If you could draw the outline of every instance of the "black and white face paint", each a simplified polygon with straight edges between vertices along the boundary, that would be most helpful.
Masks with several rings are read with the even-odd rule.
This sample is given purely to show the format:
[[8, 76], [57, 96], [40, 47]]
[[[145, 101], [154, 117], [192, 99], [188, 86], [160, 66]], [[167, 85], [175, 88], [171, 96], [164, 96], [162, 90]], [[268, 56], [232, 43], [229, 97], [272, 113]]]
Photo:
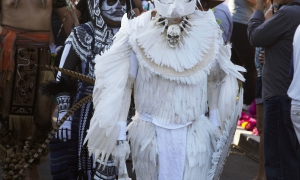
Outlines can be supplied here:
[[126, 0], [103, 0], [102, 2], [101, 11], [103, 16], [110, 20], [115, 21], [121, 21], [121, 20], [123, 16], [126, 12]]

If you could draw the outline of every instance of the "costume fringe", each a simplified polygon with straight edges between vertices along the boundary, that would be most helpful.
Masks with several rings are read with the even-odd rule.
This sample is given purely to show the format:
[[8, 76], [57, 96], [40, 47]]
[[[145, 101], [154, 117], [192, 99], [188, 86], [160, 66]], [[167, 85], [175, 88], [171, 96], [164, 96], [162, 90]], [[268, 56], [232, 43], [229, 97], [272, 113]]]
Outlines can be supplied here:
[[[135, 92], [134, 98], [137, 112], [141, 114], [150, 114], [159, 124], [163, 125], [171, 123], [172, 124], [180, 124], [184, 125], [190, 122], [200, 118], [204, 113], [207, 108], [207, 79], [204, 75], [201, 83], [195, 85], [177, 84], [177, 82], [167, 80], [157, 75], [156, 75], [148, 80], [149, 81], [145, 80], [145, 74], [149, 74], [149, 70], [144, 68], [140, 68], [139, 73], [136, 80], [134, 92]], [[152, 104], [158, 104], [156, 106]]]
[[28, 127], [28, 128], [33, 126], [34, 122], [34, 120], [33, 116], [29, 116], [15, 115], [9, 115], [9, 129], [12, 130], [16, 130], [18, 131], [27, 127]]
[[8, 65], [6, 65], [8, 71], [9, 70], [13, 70], [15, 65], [14, 59], [15, 51], [13, 50], [3, 50], [3, 61], [7, 60]]
[[[121, 28], [115, 37], [114, 43], [111, 48], [102, 55], [101, 56], [97, 55], [95, 59], [95, 74], [96, 80], [93, 92], [93, 102], [95, 109], [93, 116], [90, 122], [90, 126], [87, 134], [85, 138], [84, 143], [88, 142], [88, 147], [90, 155], [93, 154], [96, 160], [101, 155], [100, 162], [106, 164], [108, 159], [116, 145], [117, 140], [120, 130], [119, 121], [126, 121], [130, 103], [130, 101], [127, 102], [131, 95], [131, 91], [128, 87], [128, 83], [132, 83], [128, 80], [129, 76], [130, 58], [130, 48], [128, 42], [128, 33], [125, 28]], [[127, 108], [123, 107], [128, 107], [125, 114], [123, 111]], [[126, 18], [123, 17], [122, 23]]]
[[[42, 95], [50, 97], [55, 97], [60, 93], [69, 93], [71, 96], [72, 97], [76, 96], [77, 89], [78, 85], [78, 81], [76, 79], [68, 82], [63, 78], [59, 77], [57, 77], [58, 82], [52, 81], [47, 81], [47, 82], [40, 85], [39, 89], [39, 93]], [[72, 103], [72, 100], [71, 101]]]
[[[133, 27], [143, 24], [139, 22], [143, 20], [148, 22], [145, 27], [140, 27], [135, 31], [132, 31], [129, 41], [139, 61], [140, 66], [150, 70], [151, 74], [161, 76], [166, 79], [180, 83], [192, 85], [199, 84], [208, 73], [209, 75], [209, 70], [219, 57], [220, 48], [223, 44], [221, 33], [222, 33], [215, 21], [215, 18], [211, 12], [198, 12], [192, 15], [191, 16], [190, 21], [196, 20], [198, 17], [204, 19], [204, 24], [200, 23], [194, 25], [188, 36], [182, 38], [189, 42], [177, 48], [173, 49], [168, 46], [165, 36], [160, 34], [161, 30], [160, 26], [155, 25], [155, 20], [151, 21], [146, 19], [141, 16], [129, 22], [128, 26]], [[211, 24], [210, 28], [203, 29], [206, 22]], [[185, 52], [190, 52], [192, 49], [193, 53], [188, 54]], [[161, 49], [165, 49], [162, 53]], [[151, 78], [153, 76], [145, 76]], [[135, 30], [134, 27], [130, 30]]]
[[[0, 87], [5, 87], [6, 83], [6, 82], [11, 75], [14, 68], [14, 57], [15, 51], [11, 50], [10, 51], [4, 50], [3, 51], [3, 56], [0, 56], [2, 58], [0, 62], [1, 66], [0, 70], [2, 71], [2, 76], [0, 80]], [[3, 62], [6, 61], [8, 62]], [[7, 63], [9, 64], [6, 64]]]
[[157, 154], [158, 150], [156, 138], [156, 132], [155, 125], [152, 123], [138, 119], [136, 116], [132, 118], [133, 121], [129, 124], [127, 128], [128, 132], [128, 140], [130, 141], [132, 156], [133, 170], [135, 170], [137, 180], [157, 180], [158, 174], [158, 156]]
[[0, 62], [1, 66], [0, 70], [3, 72], [0, 84], [1, 87], [5, 87], [7, 76], [8, 78], [8, 73], [11, 73], [13, 70], [15, 66], [14, 57], [15, 53], [14, 46], [13, 46], [16, 39], [16, 33], [12, 31], [9, 31], [5, 36], [2, 43], [1, 55], [0, 57], [1, 61]]
[[184, 172], [184, 176], [183, 180], [195, 180], [197, 179], [202, 180], [206, 180], [209, 168], [211, 167], [211, 157], [214, 150], [216, 146], [216, 139], [220, 136], [217, 132], [215, 127], [211, 124], [206, 116], [202, 116], [202, 118], [197, 120], [187, 127], [188, 128], [187, 133], [186, 157], [186, 159]]
[[39, 76], [40, 82], [39, 81], [40, 85], [42, 83], [46, 83], [48, 81], [54, 81], [55, 80], [54, 75], [55, 74], [51, 71], [41, 71], [40, 74], [40, 78]]
[[222, 133], [222, 135], [217, 142], [217, 148], [215, 152], [213, 153], [212, 158], [212, 162], [213, 164], [209, 171], [209, 173], [207, 177], [208, 180], [218, 180], [220, 177], [221, 173], [223, 169], [223, 166], [228, 155], [229, 150], [236, 128], [237, 121], [242, 110], [243, 98], [243, 89], [241, 88], [238, 96], [238, 100], [236, 104], [235, 109], [231, 112], [231, 116], [224, 123], [225, 127]]
[[[183, 180], [206, 179], [208, 172], [209, 168], [212, 166], [211, 159], [213, 153], [216, 148], [216, 141], [220, 134], [215, 133], [215, 128], [209, 121], [207, 117], [203, 116], [199, 119], [198, 119], [190, 125], [187, 126], [187, 141], [185, 161], [184, 177]], [[159, 166], [158, 157], [158, 150], [156, 133], [156, 129], [154, 124], [140, 119], [135, 116], [132, 121], [127, 128], [128, 130], [128, 138], [130, 142], [132, 154], [133, 170], [135, 170], [137, 179], [142, 180], [146, 179], [149, 180], [157, 180], [158, 176], [158, 164]]]
[[14, 154], [14, 148], [15, 150], [16, 146], [11, 148], [7, 150], [6, 149], [1, 146], [3, 145], [0, 145], [0, 159], [3, 163], [7, 157], [8, 158], [13, 152]]
[[5, 87], [6, 86], [6, 82], [8, 78], [8, 76], [9, 76], [11, 75], [8, 75], [12, 73], [9, 71], [2, 71], [2, 75], [0, 81], [0, 85], [1, 89]]
[[[198, 11], [194, 11], [196, 12], [188, 16], [189, 22], [193, 25], [188, 34], [181, 32], [181, 36], [179, 45], [175, 48], [171, 48], [168, 44], [167, 37], [167, 32], [161, 33], [162, 26], [156, 24], [160, 18], [158, 17], [150, 22], [144, 27], [137, 30], [136, 42], [133, 44], [137, 44], [143, 49], [142, 53], [154, 63], [160, 66], [165, 66], [173, 69], [178, 72], [182, 72], [188, 69], [191, 69], [201, 62], [205, 56], [213, 46], [215, 42], [214, 40], [217, 36], [220, 30], [211, 11], [204, 12]], [[200, 22], [199, 19], [203, 19]]]

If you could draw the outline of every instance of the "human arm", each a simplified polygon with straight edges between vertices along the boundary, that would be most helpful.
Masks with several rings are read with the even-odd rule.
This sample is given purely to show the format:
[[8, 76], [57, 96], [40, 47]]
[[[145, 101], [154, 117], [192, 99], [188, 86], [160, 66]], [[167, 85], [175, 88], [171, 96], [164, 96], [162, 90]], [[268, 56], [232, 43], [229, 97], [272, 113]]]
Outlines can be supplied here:
[[139, 14], [137, 14], [137, 16], [141, 14], [143, 11], [142, 2], [139, 0], [133, 0], [134, 6], [136, 7], [133, 7], [134, 9], [137, 8], [139, 12]]
[[97, 55], [95, 59], [95, 74], [96, 80], [93, 93], [94, 114], [90, 122], [89, 130], [85, 139], [90, 153], [93, 154], [96, 160], [101, 154], [101, 159], [98, 161], [106, 163], [109, 157], [113, 152], [117, 145], [117, 143], [120, 133], [121, 128], [119, 123], [126, 121], [130, 103], [131, 89], [131, 79], [130, 68], [131, 64], [130, 59], [130, 55], [131, 49], [128, 40], [130, 32], [130, 28], [128, 20], [126, 16], [124, 16], [122, 22], [122, 26], [118, 33], [116, 34], [115, 39], [111, 48], [101, 55]]
[[70, 34], [72, 29], [74, 26], [74, 17], [71, 12], [71, 11], [67, 9], [67, 6], [64, 7], [58, 8], [55, 9], [55, 10], [57, 14], [58, 14], [60, 19], [63, 24], [63, 28], [65, 32], [66, 35], [69, 35]]
[[209, 119], [211, 123], [222, 130], [224, 130], [226, 122], [231, 115], [231, 114], [236, 107], [236, 100], [238, 88], [238, 84], [237, 79], [241, 81], [245, 80], [240, 72], [245, 72], [244, 68], [233, 64], [230, 60], [231, 54], [231, 46], [228, 44], [222, 47], [221, 46], [219, 57], [217, 62], [214, 67], [212, 67], [210, 74], [208, 77], [208, 103], [210, 112], [209, 113], [210, 116]]
[[213, 67], [211, 69], [210, 73], [208, 77], [207, 89], [208, 97], [209, 117], [210, 122], [214, 125], [214, 126], [219, 128], [221, 123], [218, 111], [218, 103], [220, 90], [222, 81], [226, 75], [225, 73], [220, 67], [218, 63], [215, 63]]
[[264, 64], [265, 56], [264, 50], [262, 50], [259, 54], [259, 61], [262, 66]]
[[75, 7], [74, 3], [72, 1], [74, 0], [56, 0], [54, 1], [53, 2], [53, 7], [55, 11], [58, 15], [60, 19], [63, 24], [63, 26], [62, 26], [67, 36], [71, 33], [71, 31], [74, 26], [75, 25], [79, 25], [78, 18], [79, 12]]
[[[58, 72], [57, 78], [56, 82], [60, 85], [61, 91], [61, 92], [56, 95], [56, 98], [58, 106], [58, 112], [57, 121], [58, 123], [71, 107], [72, 103], [73, 93], [71, 93], [76, 91], [76, 84], [70, 83], [71, 82], [71, 77], [67, 75]], [[59, 67], [61, 68], [68, 69], [73, 71], [75, 70], [77, 65], [79, 64], [80, 60], [76, 54], [71, 44], [66, 44], [63, 52]], [[61, 126], [57, 134], [57, 138], [64, 140], [71, 139], [71, 123], [73, 119], [70, 115], [67, 120]]]
[[271, 18], [273, 14], [272, 11], [272, 9], [268, 9], [265, 14], [264, 17], [265, 15], [265, 20], [267, 20]]
[[256, 0], [248, 0], [246, 1], [252, 4], [252, 5], [256, 5]]
[[271, 45], [278, 41], [286, 31], [286, 27], [288, 27], [288, 23], [287, 19], [289, 18], [286, 13], [286, 11], [279, 11], [274, 14], [270, 19], [265, 21], [265, 19], [264, 14], [262, 10], [262, 6], [261, 6], [256, 9], [258, 9], [252, 15], [248, 23], [248, 37], [252, 45], [256, 47], [266, 47]]

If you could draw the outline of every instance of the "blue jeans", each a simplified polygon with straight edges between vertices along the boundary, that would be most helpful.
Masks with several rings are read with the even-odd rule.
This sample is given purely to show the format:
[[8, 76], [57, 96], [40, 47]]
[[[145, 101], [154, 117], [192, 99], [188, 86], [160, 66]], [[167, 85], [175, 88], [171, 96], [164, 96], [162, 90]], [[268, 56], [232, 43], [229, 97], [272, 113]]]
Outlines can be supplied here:
[[286, 96], [276, 96], [271, 98], [264, 101], [264, 132], [265, 138], [264, 145], [265, 163], [266, 175], [268, 180], [300, 180], [300, 153], [299, 144], [293, 126], [290, 115], [291, 107], [291, 100]]

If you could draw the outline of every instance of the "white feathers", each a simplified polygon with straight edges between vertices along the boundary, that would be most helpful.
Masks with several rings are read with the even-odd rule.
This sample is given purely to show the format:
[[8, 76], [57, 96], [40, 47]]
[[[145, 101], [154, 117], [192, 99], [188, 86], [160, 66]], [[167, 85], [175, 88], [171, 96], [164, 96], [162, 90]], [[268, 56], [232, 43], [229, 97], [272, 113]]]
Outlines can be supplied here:
[[224, 46], [220, 49], [220, 52], [218, 61], [221, 68], [222, 69], [228, 74], [231, 74], [236, 78], [242, 81], [246, 81], [245, 80], [242, 74], [238, 72], [246, 72], [246, 70], [245, 68], [234, 64], [230, 61], [231, 53], [231, 46], [232, 45], [228, 44]]
[[206, 106], [207, 99], [206, 95], [207, 93], [206, 85], [207, 79], [205, 78], [197, 85], [178, 84], [177, 82], [171, 81], [164, 79], [157, 75], [155, 75], [147, 80], [142, 77], [147, 75], [147, 69], [141, 68], [140, 69], [136, 80], [134, 93], [136, 109], [140, 114], [150, 114], [162, 125], [170, 123], [173, 124], [182, 124], [184, 125], [196, 119], [198, 119], [204, 114]]
[[[195, 13], [189, 16], [189, 21], [193, 23], [193, 27], [190, 34], [181, 38], [182, 40], [180, 48], [170, 48], [164, 35], [160, 35], [160, 26], [155, 25], [157, 20], [148, 21], [142, 15], [132, 21], [130, 21], [132, 30], [129, 41], [139, 61], [140, 68], [144, 68], [149, 69], [151, 74], [156, 74], [166, 79], [180, 83], [189, 84], [199, 84], [209, 72], [211, 65], [218, 59], [219, 49], [223, 42], [220, 37], [221, 31], [215, 21], [214, 15], [211, 11], [205, 12], [195, 11]], [[145, 24], [143, 26], [136, 28], [138, 24]], [[142, 20], [147, 21], [147, 23], [141, 23]], [[150, 77], [152, 76], [146, 75], [145, 77]], [[198, 21], [198, 19], [202, 19], [202, 21]]]
[[[180, 45], [175, 48], [171, 48], [168, 44], [166, 31], [164, 34], [161, 34], [161, 30], [162, 26], [156, 25], [157, 19], [152, 21], [142, 28], [137, 30], [137, 34], [135, 43], [142, 48], [143, 53], [149, 58], [156, 64], [160, 66], [164, 66], [169, 67], [179, 72], [192, 68], [201, 61], [203, 57], [215, 43], [214, 39], [220, 30], [217, 28], [217, 24], [214, 17], [212, 12], [210, 11], [207, 12], [195, 11], [195, 13], [188, 16], [191, 23], [192, 27], [189, 34], [183, 33], [180, 41]], [[210, 24], [215, 23], [215, 26]], [[203, 21], [199, 21], [200, 18]]]
[[155, 125], [149, 122], [137, 119], [138, 118], [133, 118], [133, 120], [128, 127], [128, 138], [130, 142], [131, 146], [132, 155], [133, 169], [135, 169], [137, 180], [157, 180], [158, 174], [157, 145], [156, 136]]
[[[225, 142], [229, 136], [229, 132], [235, 123], [239, 109], [236, 104], [235, 97], [237, 93], [237, 83], [236, 78], [243, 80], [242, 75], [237, 71], [243, 71], [244, 69], [234, 65], [230, 62], [230, 47], [221, 48], [223, 43], [220, 30], [211, 11], [205, 12], [197, 11], [188, 17], [193, 26], [188, 36], [182, 36], [181, 47], [177, 49], [170, 48], [164, 38], [160, 34], [160, 27], [155, 26], [155, 20], [150, 21], [151, 13], [148, 12], [130, 21], [123, 18], [122, 27], [117, 35], [112, 47], [101, 56], [96, 57], [95, 75], [97, 78], [93, 95], [93, 101], [95, 110], [86, 139], [90, 153], [95, 153], [95, 160], [101, 154], [101, 161], [106, 161], [115, 147], [119, 132], [118, 122], [126, 119], [130, 98], [130, 90], [133, 79], [129, 78], [130, 52], [132, 48], [136, 55], [139, 67], [135, 87], [135, 104], [138, 113], [150, 115], [161, 124], [175, 124], [188, 125], [185, 169], [184, 174], [184, 180], [196, 179], [206, 179], [214, 174], [222, 152], [227, 151]], [[158, 176], [157, 147], [155, 124], [135, 118], [128, 128], [131, 145], [133, 165], [136, 170], [137, 179], [156, 180]], [[207, 76], [210, 72], [211, 68], [218, 61], [221, 68], [228, 74], [221, 87], [218, 109], [222, 121], [221, 125], [223, 130], [222, 136], [217, 135], [215, 127], [208, 121], [207, 117], [203, 116], [207, 108]]]
[[[101, 161], [107, 162], [109, 156], [115, 147], [120, 130], [118, 123], [118, 121], [126, 120], [128, 111], [124, 107], [129, 107], [128, 97], [128, 90], [126, 90], [126, 83], [133, 83], [129, 81], [128, 82], [130, 61], [129, 62], [130, 53], [130, 49], [128, 45], [128, 36], [127, 31], [121, 28], [120, 33], [117, 34], [113, 46], [101, 56], [96, 56], [95, 63], [96, 61], [95, 72], [96, 80], [93, 95], [93, 101], [95, 109], [85, 141], [86, 143], [88, 140], [88, 146], [90, 154], [94, 153], [96, 160], [101, 154]], [[130, 92], [129, 94], [129, 100], [130, 98]]]
[[[230, 116], [223, 121], [224, 125], [224, 130], [222, 131], [222, 135], [217, 142], [217, 147], [212, 156], [212, 160], [213, 166], [209, 169], [209, 173], [206, 179], [211, 180], [217, 180], [219, 179], [219, 175], [222, 171], [225, 160], [228, 155], [228, 151], [230, 147], [236, 127], [236, 124], [239, 116], [242, 110], [243, 98], [243, 89], [241, 88], [239, 93], [238, 95], [238, 99], [235, 104], [234, 108], [231, 112]], [[224, 107], [226, 106], [221, 106]]]
[[203, 116], [202, 118], [195, 121], [192, 125], [188, 126], [187, 140], [186, 155], [186, 160], [183, 180], [188, 180], [201, 179], [205, 180], [208, 174], [208, 170], [211, 166], [211, 156], [214, 150], [212, 142], [217, 138], [214, 134], [215, 127], [208, 121], [207, 117]]

